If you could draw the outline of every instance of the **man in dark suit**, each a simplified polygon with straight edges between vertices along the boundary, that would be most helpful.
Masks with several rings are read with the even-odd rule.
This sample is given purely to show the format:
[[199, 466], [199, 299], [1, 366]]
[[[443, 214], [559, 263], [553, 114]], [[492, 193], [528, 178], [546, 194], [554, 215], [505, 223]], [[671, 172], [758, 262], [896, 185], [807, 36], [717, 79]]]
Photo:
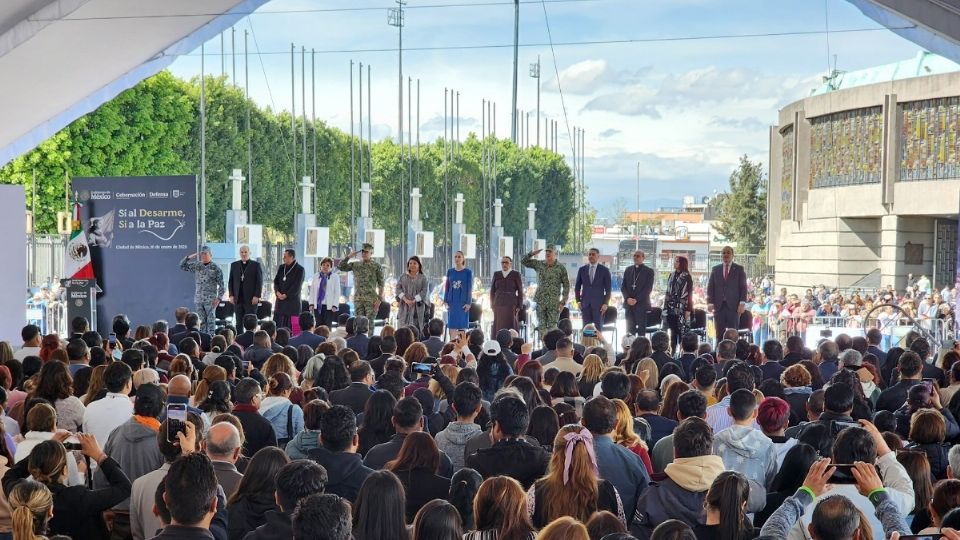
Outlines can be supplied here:
[[738, 328], [740, 314], [745, 310], [747, 295], [747, 283], [745, 271], [743, 267], [733, 262], [734, 252], [730, 246], [726, 246], [721, 250], [722, 263], [713, 268], [709, 279], [707, 293], [708, 311], [714, 312], [714, 322], [717, 336], [722, 336], [726, 328]]
[[285, 248], [283, 256], [283, 264], [279, 266], [274, 281], [273, 286], [276, 299], [273, 318], [278, 327], [291, 328], [291, 318], [298, 315], [303, 311], [301, 303], [301, 290], [304, 277], [304, 268], [295, 260], [295, 250]]
[[599, 328], [603, 322], [603, 317], [606, 311], [611, 294], [611, 277], [609, 269], [599, 263], [599, 249], [591, 248], [588, 252], [588, 264], [581, 267], [578, 272], [574, 290], [576, 301], [580, 306], [582, 318], [584, 325], [592, 323]]
[[437, 358], [441, 357], [440, 353], [445, 343], [442, 338], [445, 326], [443, 320], [439, 318], [433, 318], [428, 322], [427, 327], [428, 337], [421, 341], [427, 348], [429, 356]]
[[182, 339], [187, 336], [189, 331], [185, 323], [186, 316], [189, 312], [188, 308], [184, 307], [179, 307], [175, 309], [175, 324], [168, 329], [168, 336], [170, 343], [176, 345]]
[[254, 336], [258, 326], [258, 320], [255, 314], [246, 314], [240, 319], [244, 332], [236, 336], [235, 342], [246, 349], [253, 344]]
[[647, 313], [650, 308], [650, 295], [655, 278], [653, 269], [644, 265], [645, 253], [637, 249], [633, 256], [634, 264], [625, 270], [621, 287], [624, 303], [626, 319], [626, 334], [636, 336], [646, 335]]
[[330, 400], [332, 404], [337, 404], [346, 406], [353, 410], [355, 414], [359, 414], [363, 412], [367, 401], [372, 394], [371, 386], [375, 382], [373, 370], [369, 362], [362, 360], [353, 365], [349, 370], [351, 379], [351, 384], [344, 388], [330, 393]]
[[883, 337], [881, 331], [877, 328], [872, 328], [867, 331], [866, 337], [868, 344], [866, 352], [874, 355], [877, 359], [876, 368], [881, 369], [881, 373], [885, 378], [884, 380], [889, 381], [889, 372], [885, 373], [882, 369], [887, 363], [887, 353], [883, 351], [880, 347]]
[[878, 397], [876, 405], [876, 411], [884, 410], [894, 412], [902, 406], [906, 401], [909, 390], [912, 386], [921, 382], [924, 361], [914, 351], [906, 351], [899, 358], [897, 368], [899, 375], [899, 381], [883, 390]]
[[240, 260], [231, 263], [228, 282], [228, 289], [229, 301], [234, 305], [235, 319], [238, 323], [243, 320], [244, 315], [248, 313], [256, 314], [263, 288], [263, 274], [261, 265], [256, 261], [250, 260], [250, 250], [248, 246], [242, 245], [239, 250]]
[[[354, 320], [353, 331], [346, 340], [347, 347], [357, 352], [360, 358], [366, 358], [370, 339], [368, 335], [369, 329], [369, 320], [364, 316], [357, 316]], [[348, 325], [348, 333], [351, 332]]]
[[316, 320], [313, 313], [307, 311], [300, 314], [298, 317], [301, 333], [290, 339], [289, 344], [294, 347], [298, 347], [305, 344], [315, 351], [319, 345], [325, 341], [324, 337], [314, 333], [314, 329], [316, 325]]

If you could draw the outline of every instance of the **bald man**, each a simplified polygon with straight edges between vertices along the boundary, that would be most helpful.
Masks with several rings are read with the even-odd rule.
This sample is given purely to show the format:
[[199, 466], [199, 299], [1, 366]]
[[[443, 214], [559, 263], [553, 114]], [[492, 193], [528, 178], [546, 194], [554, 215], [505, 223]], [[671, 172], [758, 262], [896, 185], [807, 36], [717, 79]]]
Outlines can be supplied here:
[[228, 497], [233, 494], [243, 477], [241, 473], [236, 469], [235, 464], [241, 454], [241, 440], [239, 432], [235, 426], [226, 422], [221, 422], [211, 426], [206, 435], [203, 444], [205, 453], [212, 461], [218, 481]]
[[[187, 376], [180, 374], [171, 378], [167, 385], [167, 395], [166, 404], [181, 404], [186, 405], [188, 411], [196, 414], [204, 420], [204, 433], [210, 426], [206, 424], [209, 420], [200, 409], [190, 405], [190, 399], [192, 392], [192, 382]], [[166, 418], [166, 412], [164, 411], [161, 421]]]

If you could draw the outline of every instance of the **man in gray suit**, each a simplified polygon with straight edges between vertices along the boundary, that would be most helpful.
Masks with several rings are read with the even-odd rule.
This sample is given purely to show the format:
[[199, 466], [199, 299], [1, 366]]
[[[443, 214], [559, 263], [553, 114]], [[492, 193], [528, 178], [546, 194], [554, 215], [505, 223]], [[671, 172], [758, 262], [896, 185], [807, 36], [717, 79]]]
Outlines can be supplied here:
[[717, 336], [722, 336], [725, 330], [729, 328], [738, 328], [740, 315], [745, 311], [748, 288], [745, 270], [742, 266], [733, 262], [734, 252], [730, 246], [726, 246], [721, 251], [722, 263], [713, 267], [708, 283], [707, 294], [708, 310], [714, 314], [714, 323]]

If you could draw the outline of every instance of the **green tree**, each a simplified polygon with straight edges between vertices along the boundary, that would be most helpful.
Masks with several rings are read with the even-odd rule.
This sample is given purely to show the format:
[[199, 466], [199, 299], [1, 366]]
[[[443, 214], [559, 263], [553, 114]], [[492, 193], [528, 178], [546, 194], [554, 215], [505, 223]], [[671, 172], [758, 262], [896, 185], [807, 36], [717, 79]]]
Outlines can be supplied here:
[[738, 251], [742, 253], [758, 253], [766, 246], [766, 182], [760, 162], [751, 162], [745, 154], [740, 159], [739, 167], [731, 174], [729, 191], [715, 197], [712, 204], [716, 207], [718, 214], [717, 231], [736, 243]]

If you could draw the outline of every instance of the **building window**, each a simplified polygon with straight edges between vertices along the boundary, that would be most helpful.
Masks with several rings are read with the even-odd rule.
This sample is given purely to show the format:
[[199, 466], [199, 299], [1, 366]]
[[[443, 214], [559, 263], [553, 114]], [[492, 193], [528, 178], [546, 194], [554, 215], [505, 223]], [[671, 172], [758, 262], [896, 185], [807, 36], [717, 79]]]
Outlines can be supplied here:
[[794, 186], [795, 148], [795, 135], [794, 126], [790, 125], [782, 131], [782, 152], [781, 187], [781, 203], [780, 220], [790, 220]]
[[882, 129], [883, 123], [882, 106], [872, 107], [835, 113], [810, 119], [811, 127], [810, 172], [810, 188], [818, 188], [846, 186], [879, 183], [881, 178], [882, 160]]
[[900, 145], [901, 151], [900, 174], [898, 178], [902, 181], [913, 181], [951, 179], [960, 177], [960, 142], [957, 137], [960, 132], [960, 96], [901, 103], [902, 124]]

